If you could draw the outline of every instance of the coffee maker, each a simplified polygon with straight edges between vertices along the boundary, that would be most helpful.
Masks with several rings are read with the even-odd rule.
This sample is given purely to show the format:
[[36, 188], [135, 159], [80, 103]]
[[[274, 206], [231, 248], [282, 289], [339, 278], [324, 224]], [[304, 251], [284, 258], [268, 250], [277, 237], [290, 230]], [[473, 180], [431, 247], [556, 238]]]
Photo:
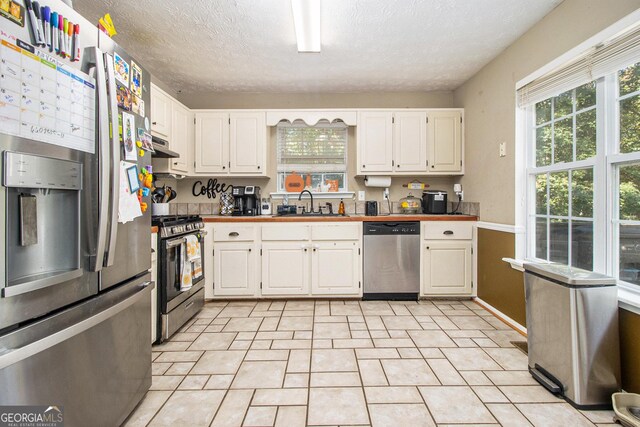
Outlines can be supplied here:
[[256, 186], [233, 186], [232, 191], [232, 195], [234, 199], [234, 206], [232, 216], [253, 216], [260, 215], [260, 187]]

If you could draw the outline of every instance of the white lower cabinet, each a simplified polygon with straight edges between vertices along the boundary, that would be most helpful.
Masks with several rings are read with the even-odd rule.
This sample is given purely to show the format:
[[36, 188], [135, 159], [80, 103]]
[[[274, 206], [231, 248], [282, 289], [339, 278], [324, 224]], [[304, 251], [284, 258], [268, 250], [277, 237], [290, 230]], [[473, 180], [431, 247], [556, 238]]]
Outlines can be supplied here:
[[423, 240], [421, 246], [422, 268], [422, 296], [473, 296], [473, 261], [472, 257], [473, 237], [473, 223], [465, 221], [424, 221], [421, 230]]
[[341, 242], [321, 242], [312, 244], [312, 269], [311, 289], [313, 295], [359, 295], [361, 287], [361, 271], [362, 267], [358, 240]]
[[205, 298], [213, 298], [214, 296], [213, 280], [214, 274], [214, 259], [213, 255], [214, 241], [214, 224], [210, 223], [205, 223], [205, 232], [207, 233], [204, 238], [204, 250], [200, 252], [203, 259], [203, 263], [205, 280]]
[[254, 242], [221, 242], [215, 244], [214, 248], [213, 277], [213, 292], [215, 296], [253, 296], [256, 294], [257, 272], [257, 257], [258, 251]]
[[306, 242], [269, 241], [262, 243], [262, 266], [261, 291], [262, 295], [305, 295], [309, 294], [310, 266], [309, 251], [310, 245]]
[[436, 295], [472, 295], [472, 242], [463, 240], [457, 241], [450, 241], [428, 240], [423, 242], [423, 294], [427, 296]]

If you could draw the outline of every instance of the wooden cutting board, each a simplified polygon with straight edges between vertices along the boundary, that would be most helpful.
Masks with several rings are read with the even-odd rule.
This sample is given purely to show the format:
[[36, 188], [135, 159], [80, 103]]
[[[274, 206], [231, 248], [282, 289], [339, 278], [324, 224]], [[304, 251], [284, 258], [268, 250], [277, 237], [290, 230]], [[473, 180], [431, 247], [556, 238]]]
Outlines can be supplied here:
[[304, 181], [301, 175], [296, 174], [295, 172], [290, 173], [285, 179], [285, 190], [288, 192], [301, 192], [304, 188]]

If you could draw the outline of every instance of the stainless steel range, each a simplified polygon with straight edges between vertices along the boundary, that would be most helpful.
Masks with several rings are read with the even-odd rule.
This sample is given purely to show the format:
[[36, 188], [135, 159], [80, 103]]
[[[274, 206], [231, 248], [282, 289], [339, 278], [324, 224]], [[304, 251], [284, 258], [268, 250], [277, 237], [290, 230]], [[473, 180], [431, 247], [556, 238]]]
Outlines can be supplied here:
[[[202, 257], [204, 253], [204, 237], [207, 233], [203, 230], [204, 224], [200, 216], [154, 216], [151, 223], [158, 228], [158, 273], [157, 282], [158, 296], [157, 329], [156, 343], [162, 342], [167, 339], [173, 334], [202, 308], [204, 304], [204, 263]], [[195, 240], [199, 243], [200, 258], [189, 259], [194, 257], [193, 247], [189, 248], [189, 243]], [[184, 284], [185, 277], [190, 278], [190, 287]]]

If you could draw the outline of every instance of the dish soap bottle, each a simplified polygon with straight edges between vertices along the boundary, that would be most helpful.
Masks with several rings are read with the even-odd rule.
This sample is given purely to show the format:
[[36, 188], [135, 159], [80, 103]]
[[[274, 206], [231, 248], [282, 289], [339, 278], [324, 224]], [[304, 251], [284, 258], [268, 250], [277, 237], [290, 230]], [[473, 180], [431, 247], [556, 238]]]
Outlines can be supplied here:
[[339, 204], [338, 213], [340, 215], [345, 215], [345, 206], [343, 200], [344, 199], [341, 199]]

